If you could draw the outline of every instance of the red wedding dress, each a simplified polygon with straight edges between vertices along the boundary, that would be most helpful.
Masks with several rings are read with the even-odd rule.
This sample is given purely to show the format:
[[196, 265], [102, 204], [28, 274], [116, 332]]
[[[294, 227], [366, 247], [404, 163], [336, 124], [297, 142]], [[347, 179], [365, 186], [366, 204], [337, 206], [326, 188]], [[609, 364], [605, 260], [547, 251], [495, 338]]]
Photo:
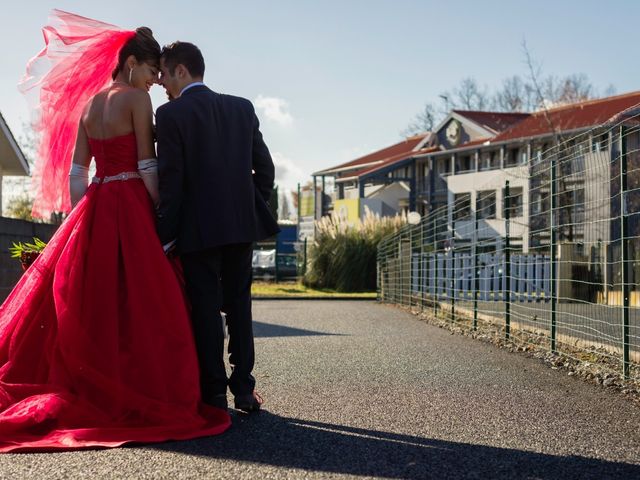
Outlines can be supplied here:
[[[0, 309], [0, 452], [69, 449], [100, 446], [112, 447], [131, 442], [155, 442], [219, 434], [230, 426], [230, 417], [226, 411], [200, 403], [199, 372], [193, 336], [181, 285], [156, 236], [152, 203], [140, 178], [110, 179], [101, 183], [92, 183], [82, 199], [57, 231], [43, 252], [25, 273]], [[100, 178], [138, 170], [135, 136], [131, 134], [104, 140], [89, 140]]]

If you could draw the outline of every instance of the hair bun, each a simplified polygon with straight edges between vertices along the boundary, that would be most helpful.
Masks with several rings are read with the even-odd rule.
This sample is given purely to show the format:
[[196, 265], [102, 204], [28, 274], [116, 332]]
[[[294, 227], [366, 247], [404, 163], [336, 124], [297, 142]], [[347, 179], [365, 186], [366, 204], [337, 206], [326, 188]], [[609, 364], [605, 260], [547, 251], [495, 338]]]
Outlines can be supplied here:
[[143, 26], [141, 27], [136, 28], [136, 33], [141, 35], [146, 36], [152, 37], [154, 35], [153, 34], [152, 30], [148, 27]]

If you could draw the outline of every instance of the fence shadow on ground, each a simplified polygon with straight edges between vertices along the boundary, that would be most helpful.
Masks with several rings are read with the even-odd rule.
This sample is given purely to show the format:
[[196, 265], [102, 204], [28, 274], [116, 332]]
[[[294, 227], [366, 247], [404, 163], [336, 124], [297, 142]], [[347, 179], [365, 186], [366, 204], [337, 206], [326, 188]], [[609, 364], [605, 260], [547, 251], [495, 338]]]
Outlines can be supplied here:
[[233, 427], [223, 435], [184, 442], [173, 442], [145, 448], [189, 455], [266, 465], [274, 467], [293, 468], [322, 473], [367, 476], [382, 478], [424, 479], [429, 478], [498, 478], [573, 479], [640, 478], [640, 465], [605, 461], [577, 456], [561, 456], [454, 442], [284, 417], [263, 410], [259, 415], [249, 416], [233, 415]]

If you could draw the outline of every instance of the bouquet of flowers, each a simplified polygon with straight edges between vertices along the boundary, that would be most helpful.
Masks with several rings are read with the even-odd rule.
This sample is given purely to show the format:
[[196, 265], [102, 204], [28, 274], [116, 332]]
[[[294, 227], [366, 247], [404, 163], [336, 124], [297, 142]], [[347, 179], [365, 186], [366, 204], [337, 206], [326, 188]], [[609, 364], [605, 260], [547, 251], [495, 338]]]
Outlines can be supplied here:
[[46, 246], [46, 243], [36, 237], [33, 237], [33, 243], [24, 243], [20, 242], [16, 243], [14, 242], [12, 247], [8, 248], [12, 258], [19, 258], [24, 271], [31, 265]]

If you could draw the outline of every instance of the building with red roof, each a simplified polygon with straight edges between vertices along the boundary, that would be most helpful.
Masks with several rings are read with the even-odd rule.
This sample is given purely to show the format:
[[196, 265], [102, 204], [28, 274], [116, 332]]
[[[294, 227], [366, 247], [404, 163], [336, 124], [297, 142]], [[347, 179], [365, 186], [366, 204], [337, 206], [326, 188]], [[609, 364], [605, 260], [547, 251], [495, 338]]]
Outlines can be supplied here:
[[[416, 211], [422, 215], [444, 215], [448, 233], [463, 243], [482, 239], [478, 234], [495, 239], [493, 249], [505, 234], [506, 183], [509, 183], [510, 234], [517, 249], [525, 251], [549, 241], [549, 229], [536, 227], [548, 224], [550, 192], [539, 184], [538, 172], [550, 171], [549, 159], [555, 150], [560, 157], [570, 151], [570, 161], [559, 159], [558, 172], [563, 182], [559, 198], [570, 206], [559, 214], [568, 216], [563, 221], [570, 226], [558, 233], [560, 240], [570, 242], [606, 242], [610, 238], [609, 223], [597, 219], [611, 217], [610, 165], [613, 146], [611, 125], [627, 113], [637, 116], [640, 103], [640, 91], [549, 108], [531, 113], [513, 113], [454, 110], [431, 132], [412, 137], [359, 158], [316, 172], [313, 179], [333, 178], [336, 189], [323, 205], [322, 213], [327, 214], [343, 203], [359, 201], [359, 215], [363, 214], [363, 205], [379, 200], [371, 209], [381, 214], [393, 214], [403, 211]], [[585, 230], [591, 214], [594, 225]], [[603, 209], [596, 219], [594, 206]], [[474, 220], [475, 211], [481, 217]]]

